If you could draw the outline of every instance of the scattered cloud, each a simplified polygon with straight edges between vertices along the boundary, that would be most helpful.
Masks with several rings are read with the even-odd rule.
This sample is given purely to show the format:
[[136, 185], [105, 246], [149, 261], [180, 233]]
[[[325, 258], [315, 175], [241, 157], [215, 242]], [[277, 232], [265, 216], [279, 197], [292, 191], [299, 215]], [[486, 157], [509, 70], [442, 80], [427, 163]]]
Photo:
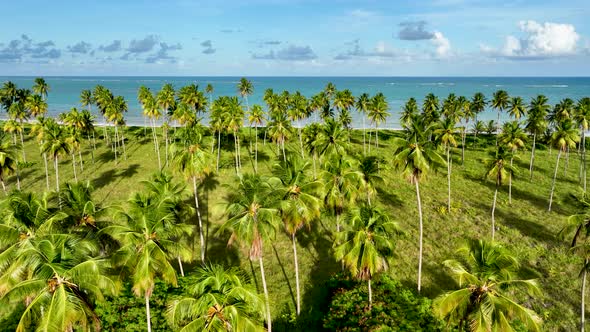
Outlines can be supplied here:
[[223, 29], [219, 31], [222, 33], [228, 33], [226, 34], [235, 33], [239, 33], [243, 31], [240, 29]]
[[117, 52], [122, 50], [122, 44], [121, 40], [113, 40], [113, 42], [109, 44], [105, 45], [101, 45], [99, 48], [100, 51], [107, 52]]
[[170, 45], [162, 41], [159, 45], [159, 50], [155, 53], [148, 56], [145, 60], [146, 63], [160, 63], [164, 61], [171, 62], [169, 63], [174, 63], [178, 60], [177, 57], [169, 55], [169, 51], [175, 51], [183, 49], [180, 43]]
[[158, 40], [157, 36], [153, 35], [149, 35], [142, 39], [132, 39], [127, 50], [130, 53], [135, 53], [137, 54], [152, 51], [157, 44]]
[[253, 40], [248, 42], [251, 44], [254, 44], [258, 48], [270, 47], [275, 46], [282, 44], [282, 42], [278, 40]]
[[520, 21], [518, 25], [519, 29], [522, 33], [522, 37], [518, 38], [512, 35], [507, 36], [503, 46], [499, 48], [495, 48], [484, 44], [480, 46], [481, 52], [493, 57], [502, 57], [519, 60], [532, 60], [566, 56], [575, 54], [577, 50], [577, 44], [580, 38], [573, 25], [548, 22], [542, 24], [532, 20]]
[[408, 22], [403, 22], [398, 25], [402, 28], [398, 33], [398, 38], [402, 40], [416, 41], [417, 40], [429, 40], [435, 38], [435, 33], [428, 31], [425, 28], [428, 22], [424, 21], [406, 21]]
[[201, 47], [203, 47], [202, 53], [207, 55], [214, 54], [216, 51], [217, 50], [213, 48], [213, 44], [211, 40], [207, 40], [200, 43]]
[[432, 43], [435, 47], [435, 53], [436, 57], [441, 58], [446, 58], [451, 55], [451, 46], [450, 42], [441, 32], [435, 31], [431, 40]]
[[61, 57], [61, 50], [55, 47], [55, 43], [51, 40], [40, 42], [34, 42], [28, 35], [22, 34], [20, 38], [11, 40], [7, 44], [0, 47], [0, 62], [14, 62], [25, 61], [33, 58], [36, 61], [46, 61], [59, 58]]
[[397, 58], [405, 56], [404, 52], [397, 50], [385, 42], [383, 41], [379, 41], [372, 50], [368, 51], [365, 50], [361, 47], [359, 38], [350, 42], [346, 43], [350, 48], [346, 51], [335, 56], [333, 60], [349, 60], [357, 58], [373, 58], [377, 57], [382, 58]]
[[93, 46], [89, 43], [84, 41], [81, 41], [73, 45], [67, 47], [68, 52], [73, 53], [86, 54], [90, 52]]
[[306, 61], [318, 59], [316, 55], [310, 46], [304, 46], [290, 45], [286, 47], [277, 51], [272, 50], [265, 54], [252, 54], [252, 59], [265, 60], [271, 60], [294, 61]]

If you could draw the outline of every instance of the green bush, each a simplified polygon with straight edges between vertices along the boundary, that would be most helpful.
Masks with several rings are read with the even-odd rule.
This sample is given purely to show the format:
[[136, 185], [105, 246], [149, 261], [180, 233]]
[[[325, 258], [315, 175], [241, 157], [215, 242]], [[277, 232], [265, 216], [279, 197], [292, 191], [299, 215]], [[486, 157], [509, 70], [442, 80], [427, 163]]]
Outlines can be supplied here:
[[428, 298], [422, 297], [405, 287], [401, 283], [384, 275], [381, 279], [373, 282], [373, 306], [369, 311], [367, 287], [367, 283], [355, 283], [352, 288], [339, 288], [333, 297], [329, 307], [329, 311], [324, 319], [324, 327], [330, 330], [341, 331], [442, 331], [445, 324], [432, 314], [432, 303]]

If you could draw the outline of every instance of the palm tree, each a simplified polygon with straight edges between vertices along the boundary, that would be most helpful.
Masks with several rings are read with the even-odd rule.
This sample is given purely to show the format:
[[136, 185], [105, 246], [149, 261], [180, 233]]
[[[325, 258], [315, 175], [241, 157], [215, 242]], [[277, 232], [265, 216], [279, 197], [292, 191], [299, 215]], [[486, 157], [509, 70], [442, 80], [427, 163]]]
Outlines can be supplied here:
[[5, 193], [6, 193], [5, 178], [9, 175], [13, 174], [17, 168], [17, 161], [15, 147], [8, 142], [5, 138], [7, 136], [3, 135], [0, 138], [0, 183]]
[[362, 93], [357, 99], [355, 108], [356, 107], [357, 111], [361, 114], [363, 126], [363, 153], [366, 154], [366, 132], [365, 119], [367, 116], [368, 110], [370, 106], [370, 98], [368, 93]]
[[550, 213], [552, 204], [559, 161], [561, 156], [561, 153], [566, 151], [570, 148], [574, 148], [580, 140], [580, 136], [575, 127], [574, 123], [570, 120], [564, 120], [556, 125], [555, 130], [551, 137], [551, 143], [555, 148], [559, 149], [552, 184], [549, 202], [548, 210]]
[[539, 95], [530, 101], [528, 116], [526, 120], [525, 128], [529, 133], [533, 135], [533, 142], [531, 152], [530, 164], [529, 168], [530, 176], [530, 180], [532, 180], [533, 174], [533, 169], [534, 157], [536, 145], [536, 140], [537, 136], [545, 132], [547, 125], [546, 117], [549, 109], [548, 100], [544, 95]]
[[45, 136], [45, 140], [41, 148], [42, 152], [47, 154], [53, 159], [56, 178], [56, 192], [60, 192], [59, 181], [59, 158], [65, 155], [68, 155], [72, 149], [72, 147], [66, 135], [66, 130], [61, 126], [57, 125], [53, 125], [48, 128]]
[[226, 210], [228, 218], [220, 229], [220, 231], [227, 229], [232, 233], [229, 244], [235, 241], [246, 244], [249, 248], [249, 258], [251, 261], [258, 260], [259, 264], [266, 304], [266, 315], [268, 331], [272, 332], [272, 325], [269, 298], [263, 262], [263, 252], [264, 242], [273, 237], [274, 237], [277, 227], [276, 219], [277, 211], [274, 207], [274, 197], [270, 195], [272, 188], [269, 183], [258, 175], [252, 174], [245, 174], [240, 176], [238, 186], [232, 190], [227, 198], [228, 204]]
[[511, 151], [505, 150], [503, 146], [499, 146], [495, 152], [490, 153], [490, 157], [484, 161], [486, 171], [484, 176], [486, 179], [492, 177], [495, 182], [495, 189], [491, 213], [492, 223], [492, 241], [494, 241], [495, 235], [495, 213], [498, 190], [500, 186], [502, 186], [504, 179], [510, 176], [514, 171], [513, 167], [507, 163], [508, 159], [512, 160], [513, 156]]
[[210, 158], [209, 154], [196, 139], [190, 142], [182, 144], [173, 144], [173, 162], [178, 172], [184, 175], [186, 179], [192, 181], [193, 192], [199, 225], [199, 232], [201, 253], [200, 255], [202, 264], [205, 262], [205, 254], [206, 250], [205, 246], [203, 226], [199, 205], [198, 187], [209, 173], [211, 173], [210, 164]]
[[[175, 94], [174, 87], [168, 83], [163, 85], [162, 89], [157, 93], [156, 98], [155, 97], [157, 106], [161, 109], [161, 114], [164, 114], [168, 119], [168, 113], [173, 107], [175, 103]], [[166, 156], [165, 161], [166, 166], [168, 162], [168, 150], [166, 147]], [[168, 143], [168, 139], [166, 134], [164, 140], [165, 138], [166, 146]], [[167, 132], [165, 128], [163, 129]]]
[[318, 137], [321, 130], [322, 130], [322, 126], [317, 122], [312, 123], [307, 125], [303, 128], [302, 134], [303, 138], [304, 146], [307, 152], [312, 156], [313, 170], [313, 175], [314, 179], [317, 179], [316, 162], [317, 157], [318, 153], [318, 148], [316, 142], [317, 137]]
[[442, 144], [446, 152], [447, 160], [446, 159], [447, 167], [448, 196], [447, 210], [450, 214], [451, 210], [451, 175], [452, 169], [451, 150], [451, 146], [457, 147], [455, 135], [456, 134], [455, 121], [451, 118], [446, 118], [439, 123], [438, 128], [434, 130], [435, 135], [437, 136], [437, 140]]
[[372, 296], [371, 281], [373, 276], [379, 272], [387, 270], [389, 266], [389, 260], [393, 255], [394, 250], [393, 235], [401, 232], [397, 223], [390, 220], [389, 216], [379, 209], [366, 205], [350, 210], [346, 220], [344, 230], [338, 234], [339, 240], [335, 242], [335, 256], [337, 260], [341, 260], [355, 278], [368, 281], [369, 311], [372, 306]]
[[50, 87], [49, 86], [43, 78], [35, 78], [33, 87], [32, 88], [34, 93], [35, 93], [41, 96], [43, 101], [45, 101], [47, 97], [48, 92], [50, 91]]
[[472, 130], [474, 135], [474, 145], [476, 144], [477, 138], [477, 134], [485, 132], [485, 125], [483, 121], [482, 121], [479, 120], [474, 122]]
[[404, 175], [406, 175], [410, 182], [415, 185], [419, 218], [419, 257], [417, 290], [421, 291], [422, 262], [423, 250], [423, 218], [419, 184], [421, 180], [431, 169], [445, 164], [444, 160], [438, 153], [433, 143], [426, 137], [430, 135], [430, 127], [424, 127], [423, 125], [418, 128], [418, 136], [414, 135], [413, 137], [405, 138], [396, 138], [393, 143], [394, 151], [394, 156], [393, 163], [395, 167], [401, 170]]
[[[503, 129], [501, 134], [499, 135], [498, 139], [500, 143], [511, 151], [510, 167], [513, 167], [513, 160], [514, 156], [518, 150], [525, 147], [525, 143], [527, 139], [527, 136], [517, 121], [513, 121], [504, 123]], [[512, 173], [509, 173], [509, 203], [512, 204]]]
[[248, 96], [253, 94], [253, 86], [252, 82], [245, 78], [241, 78], [239, 83], [238, 84], [238, 92], [242, 98], [243, 99], [244, 99], [246, 104], [247, 112], [249, 112]]
[[286, 160], [285, 142], [290, 134], [292, 129], [291, 122], [283, 112], [279, 113], [271, 114], [271, 119], [268, 125], [268, 132], [271, 138], [277, 144], [277, 148], [281, 147], [282, 149], [283, 160]]
[[308, 117], [308, 103], [307, 98], [298, 91], [290, 97], [289, 102], [290, 106], [287, 112], [288, 118], [293, 122], [297, 122], [299, 142], [300, 144], [301, 157], [304, 158], [304, 153], [302, 137], [302, 130], [301, 121]]
[[[389, 107], [384, 95], [381, 93], [377, 93], [371, 100], [369, 111], [368, 115], [371, 123], [375, 126], [376, 145], [377, 149], [379, 147], [378, 140], [378, 126], [382, 123], [386, 121], [386, 119], [389, 115], [388, 111]], [[370, 151], [370, 145], [369, 147], [369, 153]]]
[[177, 285], [177, 274], [172, 266], [170, 260], [176, 257], [181, 257], [190, 261], [191, 255], [189, 248], [177, 239], [190, 232], [190, 226], [182, 223], [175, 223], [175, 217], [172, 210], [174, 206], [172, 201], [168, 199], [161, 199], [141, 193], [135, 193], [128, 202], [129, 207], [127, 212], [119, 211], [115, 223], [102, 229], [101, 232], [109, 235], [119, 242], [120, 247], [113, 255], [112, 260], [116, 266], [120, 266], [123, 271], [131, 273], [132, 289], [136, 296], [141, 296], [145, 298], [146, 317], [148, 332], [151, 332], [151, 315], [149, 301], [155, 285], [156, 277], [169, 284]]
[[583, 182], [583, 190], [586, 191], [587, 183], [586, 178], [586, 155], [585, 138], [585, 134], [588, 130], [590, 126], [590, 98], [586, 97], [579, 100], [576, 106], [573, 118], [576, 123], [580, 128], [581, 144], [581, 153], [580, 174], [581, 182]]
[[[478, 93], [475, 93], [471, 100], [470, 105], [471, 111], [474, 115], [475, 120], [476, 124], [478, 121], [477, 116], [478, 118], [478, 114], [484, 111], [487, 104], [487, 101], [484, 94], [480, 92], [476, 92]], [[477, 136], [477, 132], [474, 131], [474, 140], [475, 140]]]
[[225, 112], [227, 117], [225, 123], [228, 130], [232, 132], [234, 137], [235, 158], [236, 170], [236, 174], [240, 173], [241, 164], [239, 131], [243, 125], [244, 117], [244, 111], [243, 107], [241, 103], [237, 97], [226, 97], [226, 107]]
[[287, 234], [291, 237], [293, 249], [296, 280], [297, 306], [297, 316], [301, 312], [300, 295], [299, 270], [296, 241], [296, 234], [298, 230], [304, 227], [311, 228], [311, 222], [320, 218], [320, 214], [321, 200], [317, 197], [320, 196], [321, 182], [314, 180], [309, 180], [306, 175], [310, 167], [310, 163], [303, 160], [296, 155], [292, 155], [285, 161], [275, 164], [273, 171], [274, 178], [279, 183], [276, 195], [280, 200], [279, 205], [279, 211]]
[[[497, 124], [496, 130], [498, 131], [499, 130], [500, 118], [500, 113], [505, 109], [509, 107], [510, 98], [508, 94], [505, 90], [497, 90], [493, 95], [493, 97], [491, 101], [491, 106], [497, 110], [497, 121], [496, 126]], [[498, 145], [497, 136], [496, 137], [496, 146]]]
[[363, 179], [362, 184], [364, 185], [364, 189], [367, 199], [367, 204], [371, 207], [371, 197], [376, 196], [376, 185], [383, 182], [383, 178], [379, 174], [381, 169], [380, 168], [379, 157], [375, 156], [365, 156], [360, 158], [359, 159], [359, 170], [362, 175]]
[[[439, 121], [440, 117], [440, 111], [439, 113], [440, 108], [439, 101], [438, 97], [431, 93], [426, 95], [422, 105], [422, 116], [425, 128]], [[430, 136], [433, 133], [429, 133]], [[431, 138], [429, 136], [429, 141]]]
[[521, 97], [513, 97], [509, 99], [508, 107], [509, 107], [508, 111], [511, 117], [515, 118], [516, 120], [520, 120], [520, 118], [526, 115], [527, 110], [525, 106]]
[[405, 125], [411, 123], [416, 116], [417, 116], [419, 111], [418, 108], [417, 102], [415, 98], [410, 98], [404, 105], [402, 109], [402, 112], [400, 117], [400, 121], [402, 125]]
[[[45, 136], [47, 135], [47, 131], [53, 126], [55, 126], [58, 124], [52, 118], [38, 117], [37, 122], [33, 124], [31, 130], [31, 134], [35, 136], [38, 143], [42, 147], [45, 141]], [[50, 186], [49, 182], [48, 165], [47, 160], [47, 156], [46, 152], [42, 152], [44, 162], [46, 179], [46, 183], [47, 191], [49, 191]]]
[[44, 116], [47, 112], [47, 103], [43, 100], [41, 96], [37, 95], [30, 95], [27, 99], [25, 103], [25, 107], [30, 113], [33, 117]]
[[342, 156], [346, 154], [346, 150], [348, 147], [348, 141], [349, 135], [347, 131], [345, 131], [339, 123], [332, 119], [327, 119], [324, 125], [321, 126], [320, 130], [315, 138], [315, 144], [317, 151], [320, 156], [328, 156], [335, 155]]
[[265, 119], [265, 113], [261, 105], [253, 105], [248, 115], [248, 120], [251, 125], [254, 124], [255, 128], [255, 162], [254, 171], [257, 172], [258, 166], [258, 127], [264, 123]]
[[213, 102], [212, 97], [214, 90], [214, 86], [213, 88], [212, 84], [208, 83], [206, 86], [205, 91], [209, 96], [209, 105], [212, 105]]
[[526, 294], [535, 295], [540, 294], [536, 281], [515, 279], [515, 274], [519, 268], [519, 262], [508, 251], [498, 244], [481, 240], [470, 240], [458, 252], [460, 259], [443, 261], [443, 265], [450, 271], [461, 289], [443, 294], [434, 301], [435, 313], [450, 324], [459, 324], [459, 330], [463, 330], [468, 326], [470, 331], [512, 331], [514, 327], [514, 320], [518, 320], [529, 331], [540, 331], [541, 319], [535, 312], [519, 304], [512, 299], [513, 293], [509, 290], [520, 290]]
[[190, 285], [188, 289], [188, 296], [175, 300], [169, 305], [167, 314], [172, 326], [180, 329], [179, 331], [244, 331], [263, 332], [264, 328], [261, 322], [264, 318], [261, 314], [265, 310], [264, 303], [257, 293], [255, 288], [250, 284], [246, 275], [236, 268], [225, 269], [217, 265], [201, 267], [196, 271], [194, 284]]
[[488, 136], [491, 136], [497, 129], [497, 122], [493, 120], [489, 120], [486, 125], [486, 129], [485, 130]]
[[24, 146], [24, 138], [23, 134], [24, 128], [23, 122], [29, 119], [29, 111], [25, 107], [25, 102], [18, 101], [20, 102], [13, 103], [10, 108], [8, 112], [11, 120], [18, 121], [20, 127], [16, 127], [16, 132], [18, 132], [20, 136], [21, 144], [21, 148], [23, 157], [23, 161], [26, 162], [26, 156]]

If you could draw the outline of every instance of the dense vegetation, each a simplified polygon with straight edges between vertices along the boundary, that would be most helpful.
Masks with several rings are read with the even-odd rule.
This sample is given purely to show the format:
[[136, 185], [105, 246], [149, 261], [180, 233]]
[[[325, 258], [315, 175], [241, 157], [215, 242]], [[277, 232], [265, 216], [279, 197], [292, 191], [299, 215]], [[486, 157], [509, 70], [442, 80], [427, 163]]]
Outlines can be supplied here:
[[[36, 79], [32, 92], [5, 81], [0, 101], [8, 116], [0, 143], [0, 181], [7, 194], [0, 204], [0, 326], [9, 330], [73, 331], [78, 330], [235, 330], [239, 331], [274, 330], [463, 329], [571, 330], [579, 326], [588, 264], [587, 236], [590, 229], [586, 189], [586, 144], [584, 138], [590, 118], [590, 99], [564, 100], [552, 107], [543, 95], [527, 103], [500, 90], [488, 101], [481, 93], [470, 98], [450, 95], [442, 101], [430, 93], [421, 104], [410, 98], [402, 110], [403, 131], [394, 132], [377, 129], [390, 114], [384, 95], [354, 97], [348, 90], [337, 90], [333, 85], [309, 99], [298, 93], [265, 91], [266, 108], [247, 104], [254, 87], [244, 78], [238, 86], [238, 96], [225, 96], [212, 100], [213, 86], [201, 91], [195, 84], [178, 89], [166, 84], [156, 95], [142, 86], [137, 94], [151, 127], [127, 127], [125, 123], [126, 101], [102, 86], [81, 93], [82, 111], [74, 108], [57, 119], [45, 117], [49, 87], [43, 79]], [[476, 117], [488, 107], [509, 114], [515, 121], [482, 123]], [[351, 130], [351, 109], [358, 110], [371, 128]], [[209, 111], [209, 127], [201, 126], [199, 115]], [[95, 113], [110, 125], [95, 129]]]

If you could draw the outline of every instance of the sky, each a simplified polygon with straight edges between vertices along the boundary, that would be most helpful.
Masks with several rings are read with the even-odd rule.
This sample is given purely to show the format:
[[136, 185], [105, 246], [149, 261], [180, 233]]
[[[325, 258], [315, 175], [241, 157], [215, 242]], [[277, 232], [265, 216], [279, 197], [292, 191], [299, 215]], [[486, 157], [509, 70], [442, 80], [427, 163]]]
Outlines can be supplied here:
[[590, 0], [557, 1], [443, 0], [410, 1], [400, 0], [210, 0], [59, 0], [7, 0], [3, 5], [3, 16], [0, 22], [0, 71], [1, 75], [42, 76], [300, 76], [590, 76]]

